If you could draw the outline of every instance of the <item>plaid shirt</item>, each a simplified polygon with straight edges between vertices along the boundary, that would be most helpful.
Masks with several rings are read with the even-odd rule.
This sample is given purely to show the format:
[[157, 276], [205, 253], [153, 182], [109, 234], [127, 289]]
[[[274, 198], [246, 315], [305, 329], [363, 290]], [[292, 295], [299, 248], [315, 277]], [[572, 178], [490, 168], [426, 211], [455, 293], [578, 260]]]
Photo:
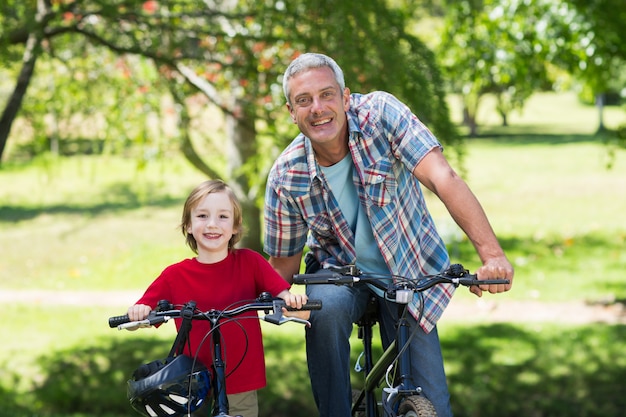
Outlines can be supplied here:
[[[427, 152], [441, 145], [432, 134], [405, 105], [388, 93], [374, 92], [366, 95], [352, 94], [350, 108], [347, 114], [349, 129], [349, 149], [356, 168], [353, 178], [361, 203], [366, 209], [378, 246], [389, 269], [393, 274], [418, 279], [424, 275], [441, 272], [450, 264], [446, 248], [427, 209], [419, 182], [411, 173]], [[307, 245], [321, 264], [347, 265], [356, 263], [354, 235], [330, 190], [316, 159], [309, 139], [300, 133], [277, 159], [269, 174], [266, 192], [264, 251], [275, 258], [296, 255]], [[454, 286], [438, 285], [424, 292], [424, 313], [419, 325], [427, 332], [433, 329], [454, 292]], [[409, 307], [411, 314], [419, 320], [419, 298], [416, 294]]]

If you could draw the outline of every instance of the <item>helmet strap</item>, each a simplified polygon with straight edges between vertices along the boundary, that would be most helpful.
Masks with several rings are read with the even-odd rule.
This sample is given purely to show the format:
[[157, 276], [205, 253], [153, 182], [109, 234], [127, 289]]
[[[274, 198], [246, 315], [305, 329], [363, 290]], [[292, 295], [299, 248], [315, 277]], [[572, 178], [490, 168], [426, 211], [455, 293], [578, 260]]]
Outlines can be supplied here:
[[189, 337], [189, 333], [192, 327], [192, 318], [194, 314], [196, 307], [196, 301], [190, 301], [185, 304], [181, 311], [182, 322], [178, 332], [169, 354], [167, 358], [171, 358], [179, 355], [183, 353], [184, 347], [187, 342]]

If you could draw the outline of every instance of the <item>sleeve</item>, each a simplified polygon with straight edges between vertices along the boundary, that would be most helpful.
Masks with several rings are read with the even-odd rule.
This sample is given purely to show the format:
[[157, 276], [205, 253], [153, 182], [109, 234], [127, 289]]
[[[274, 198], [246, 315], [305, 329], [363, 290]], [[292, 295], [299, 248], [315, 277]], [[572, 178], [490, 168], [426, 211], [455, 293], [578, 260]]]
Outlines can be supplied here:
[[383, 94], [380, 104], [382, 108], [380, 111], [384, 116], [382, 121], [385, 131], [389, 132], [388, 137], [391, 143], [391, 148], [395, 157], [403, 162], [411, 172], [428, 153], [433, 149], [442, 146], [435, 136], [430, 131], [407, 106], [391, 94]]
[[154, 309], [159, 301], [165, 299], [169, 300], [171, 297], [171, 291], [169, 290], [168, 277], [171, 269], [167, 268], [151, 283], [142, 296], [135, 304], [144, 304], [149, 306]]
[[264, 235], [264, 252], [273, 257], [285, 257], [294, 255], [301, 251], [305, 245], [308, 232], [308, 228], [301, 216], [299, 210], [295, 208], [293, 203], [285, 192], [280, 192], [282, 190], [274, 179], [277, 175], [273, 168], [268, 179], [265, 198], [264, 221], [265, 232]]
[[254, 266], [256, 281], [259, 293], [265, 291], [269, 292], [272, 296], [276, 296], [284, 290], [290, 288], [290, 284], [281, 277], [261, 254], [250, 250], [250, 256], [255, 261], [249, 263]]

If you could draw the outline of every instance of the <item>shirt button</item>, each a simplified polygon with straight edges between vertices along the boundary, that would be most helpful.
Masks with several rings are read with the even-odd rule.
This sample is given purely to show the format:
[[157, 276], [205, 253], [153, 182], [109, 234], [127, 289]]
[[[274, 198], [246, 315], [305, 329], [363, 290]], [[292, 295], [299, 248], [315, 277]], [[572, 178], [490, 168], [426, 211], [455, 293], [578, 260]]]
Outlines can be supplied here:
[[377, 179], [380, 180], [384, 179], [383, 178], [383, 176], [381, 175], [377, 175]]

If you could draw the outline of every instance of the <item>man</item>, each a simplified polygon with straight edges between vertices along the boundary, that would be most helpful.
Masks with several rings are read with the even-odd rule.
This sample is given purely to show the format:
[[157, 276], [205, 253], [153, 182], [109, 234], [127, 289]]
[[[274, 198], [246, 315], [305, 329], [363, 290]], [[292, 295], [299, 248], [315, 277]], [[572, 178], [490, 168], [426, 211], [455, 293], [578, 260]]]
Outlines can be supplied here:
[[[283, 87], [290, 116], [301, 132], [277, 159], [269, 175], [266, 192], [265, 229], [264, 247], [273, 267], [289, 282], [299, 272], [304, 246], [308, 245], [307, 265], [355, 265], [365, 272], [391, 273], [414, 278], [443, 271], [449, 264], [449, 256], [424, 202], [421, 185], [435, 193], [474, 245], [484, 265], [476, 271], [480, 279], [513, 278], [513, 268], [503, 252], [480, 204], [467, 185], [454, 171], [443, 156], [440, 143], [405, 105], [388, 93], [351, 94], [345, 84], [342, 71], [332, 58], [319, 54], [303, 54], [292, 62], [284, 74]], [[346, 417], [350, 415], [351, 394], [349, 374], [349, 339], [353, 323], [364, 311], [370, 292], [367, 286], [312, 285], [306, 289], [309, 299], [322, 299], [324, 308], [311, 314], [312, 327], [306, 334], [308, 365], [314, 397], [321, 417]], [[451, 415], [449, 397], [436, 325], [454, 290], [450, 285], [440, 285], [424, 292], [424, 314], [419, 324], [419, 298], [415, 298], [409, 307], [417, 333], [411, 343], [412, 372], [418, 385], [442, 417]], [[386, 313], [381, 322], [381, 335], [386, 346], [393, 337], [393, 317]], [[511, 284], [472, 287], [472, 292], [479, 296], [485, 291], [496, 293], [510, 290]]]

